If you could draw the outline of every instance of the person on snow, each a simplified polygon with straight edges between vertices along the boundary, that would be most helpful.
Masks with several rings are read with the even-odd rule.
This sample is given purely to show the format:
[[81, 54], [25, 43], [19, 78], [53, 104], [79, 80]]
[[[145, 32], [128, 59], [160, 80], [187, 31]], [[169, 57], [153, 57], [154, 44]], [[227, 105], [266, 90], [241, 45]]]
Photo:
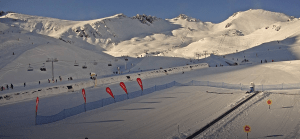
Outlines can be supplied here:
[[26, 84], [24, 81], [24, 86], [25, 88]]
[[7, 90], [9, 89], [8, 83], [6, 86]]
[[13, 89], [13, 84], [11, 84], [11, 88]]

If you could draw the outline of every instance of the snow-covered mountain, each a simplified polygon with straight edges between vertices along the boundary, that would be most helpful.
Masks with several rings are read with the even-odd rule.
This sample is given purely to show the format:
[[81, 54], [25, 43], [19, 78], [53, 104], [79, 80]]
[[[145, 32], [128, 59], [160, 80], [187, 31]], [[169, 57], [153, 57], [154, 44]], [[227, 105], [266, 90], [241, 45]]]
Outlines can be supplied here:
[[[6, 89], [0, 92], [0, 138], [151, 138], [186, 138], [222, 115], [228, 110], [237, 106], [252, 96], [252, 93], [244, 93], [249, 87], [249, 82], [254, 82], [257, 90], [264, 90], [258, 94], [202, 133], [198, 138], [247, 138], [242, 129], [246, 124], [252, 127], [250, 138], [266, 138], [270, 137], [287, 138], [299, 138], [299, 108], [300, 28], [299, 18], [290, 17], [284, 14], [262, 10], [249, 10], [236, 13], [221, 23], [205, 22], [182, 14], [172, 19], [162, 19], [148, 15], [138, 15], [131, 17], [120, 14], [105, 18], [86, 21], [72, 21], [13, 13], [0, 13], [0, 86], [14, 84], [14, 89]], [[37, 117], [45, 117], [56, 122], [43, 125], [34, 125]], [[120, 80], [125, 82], [131, 99], [126, 99], [126, 95], [119, 84]], [[105, 92], [106, 87], [110, 87], [117, 99], [112, 99], [110, 95]], [[96, 81], [89, 80], [90, 72], [94, 72], [98, 75]], [[38, 114], [34, 109], [36, 105], [35, 96], [40, 97]], [[86, 88], [86, 105], [79, 89]], [[137, 76], [143, 80], [143, 92], [136, 80]], [[75, 92], [66, 92], [68, 85], [73, 85]], [[266, 99], [272, 99], [274, 103], [268, 107], [266, 103]], [[59, 82], [47, 82], [53, 76]], [[192, 66], [198, 63], [204, 67], [200, 69]], [[39, 68], [47, 68], [46, 72]], [[116, 76], [117, 71], [122, 73]], [[111, 105], [102, 105], [107, 102]], [[60, 82], [59, 76], [63, 77]]]
[[[259, 10], [251, 10], [235, 13], [226, 20], [220, 23], [203, 22], [200, 20], [182, 14], [172, 19], [163, 19], [148, 15], [137, 15], [133, 17], [128, 17], [122, 14], [118, 14], [113, 16], [99, 19], [84, 21], [73, 21], [14, 13], [3, 13], [0, 19], [1, 59], [1, 72], [6, 72], [1, 77], [0, 83], [4, 84], [14, 82], [15, 79], [8, 78], [14, 75], [19, 78], [28, 72], [25, 69], [31, 64], [31, 66], [41, 67], [44, 62], [48, 68], [50, 63], [45, 63], [46, 59], [51, 58], [57, 58], [63, 61], [59, 62], [63, 68], [56, 72], [61, 76], [67, 77], [72, 76], [77, 76], [77, 78], [84, 78], [89, 72], [99, 70], [98, 73], [103, 76], [109, 75], [116, 71], [119, 66], [125, 73], [125, 66], [121, 56], [128, 56], [132, 58], [127, 64], [131, 65], [132, 70], [144, 70], [158, 68], [165, 64], [165, 67], [185, 65], [189, 63], [190, 59], [202, 59], [202, 62], [207, 62], [211, 65], [224, 65], [224, 63], [214, 59], [203, 59], [208, 56], [212, 53], [220, 55], [232, 54], [238, 52], [245, 52], [254, 48], [264, 49], [267, 46], [273, 45], [277, 47], [288, 48], [294, 49], [291, 53], [296, 56], [289, 59], [299, 58], [298, 47], [290, 47], [299, 45], [300, 25], [299, 19], [280, 13], [273, 12], [257, 9]], [[182, 63], [176, 63], [179, 59], [169, 62], [150, 66], [143, 62], [146, 60], [136, 58], [146, 56], [163, 56], [154, 60], [157, 63], [166, 57], [180, 57]], [[34, 79], [29, 79], [33, 81], [44, 80], [51, 77], [51, 72], [32, 72], [32, 76], [36, 74], [42, 74]], [[75, 60], [82, 65], [89, 65], [94, 69], [84, 70], [74, 66]], [[12, 68], [16, 68], [16, 73], [12, 73]], [[102, 66], [110, 63], [114, 66]], [[290, 53], [290, 49], [284, 49]], [[100, 64], [94, 65], [95, 61]], [[10, 55], [15, 52], [14, 56]], [[25, 77], [22, 82], [26, 81]], [[17, 72], [21, 67], [21, 71]], [[241, 59], [244, 57], [240, 55]]]

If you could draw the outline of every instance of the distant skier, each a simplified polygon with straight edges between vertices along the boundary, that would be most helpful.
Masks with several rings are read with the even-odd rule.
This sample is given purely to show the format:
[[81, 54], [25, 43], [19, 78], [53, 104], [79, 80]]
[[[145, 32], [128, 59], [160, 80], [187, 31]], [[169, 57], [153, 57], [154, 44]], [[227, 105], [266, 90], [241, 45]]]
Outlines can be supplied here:
[[14, 56], [14, 51], [13, 54]]
[[25, 88], [26, 84], [24, 81], [24, 86]]
[[39, 83], [40, 85], [40, 80]]
[[11, 84], [11, 88], [13, 89], [13, 84]]
[[7, 90], [9, 89], [8, 83], [6, 86]]
[[261, 62], [262, 64], [262, 59]]

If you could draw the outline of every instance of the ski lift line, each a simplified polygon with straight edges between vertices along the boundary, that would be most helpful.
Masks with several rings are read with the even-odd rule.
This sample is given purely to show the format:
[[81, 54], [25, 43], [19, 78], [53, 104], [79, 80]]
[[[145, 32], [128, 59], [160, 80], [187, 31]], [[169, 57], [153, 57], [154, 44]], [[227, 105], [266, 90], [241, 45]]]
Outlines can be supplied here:
[[[20, 63], [25, 66], [21, 66], [19, 65], [16, 67], [12, 67], [4, 68], [0, 69], [0, 72], [7, 71], [15, 69], [28, 68], [27, 64], [30, 64], [28, 63]], [[43, 60], [44, 61], [33, 62], [35, 63], [30, 63], [31, 66], [39, 66], [40, 68], [41, 64], [46, 63], [47, 62]], [[78, 60], [81, 61], [90, 61], [90, 63], [101, 62], [108, 62], [105, 60]], [[68, 62], [74, 63], [74, 61], [64, 60], [59, 59], [59, 61]]]
[[[27, 68], [28, 66], [27, 65], [28, 63], [25, 64], [21, 64], [24, 65], [24, 66], [17, 65], [17, 67], [13, 67], [5, 68], [0, 69], [0, 71], [6, 71], [14, 69]], [[31, 66], [41, 66], [39, 65], [46, 62], [39, 62], [41, 63], [37, 62], [35, 63], [31, 64], [33, 63], [29, 63]]]
[[[18, 69], [27, 68], [28, 67], [27, 64], [29, 63], [20, 63], [25, 66], [16, 65], [18, 66], [16, 67], [9, 67], [0, 69], [0, 72], [5, 71], [13, 70], [14, 69]], [[40, 62], [30, 63], [31, 66], [39, 66], [40, 68], [41, 64], [46, 63], [45, 61], [38, 61]], [[58, 61], [68, 62], [72, 62], [73, 64], [73, 61], [70, 61], [60, 60]], [[92, 63], [96, 62], [94, 61], [90, 62]], [[103, 61], [106, 62], [108, 61]]]
[[[88, 62], [92, 63], [97, 62], [105, 62], [108, 60], [76, 60], [76, 62], [80, 62], [78, 61], [84, 62]], [[67, 62], [71, 62], [74, 63], [74, 59], [73, 61], [65, 60], [63, 60], [59, 59], [59, 61]]]

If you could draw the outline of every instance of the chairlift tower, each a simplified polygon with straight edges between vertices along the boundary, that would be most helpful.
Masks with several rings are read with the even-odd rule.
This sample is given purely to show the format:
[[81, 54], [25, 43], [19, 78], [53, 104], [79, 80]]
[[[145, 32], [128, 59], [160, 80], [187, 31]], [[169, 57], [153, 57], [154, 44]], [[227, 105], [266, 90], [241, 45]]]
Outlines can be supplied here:
[[148, 51], [150, 50], [146, 49], [144, 50], [145, 56], [145, 58], [148, 54]]
[[205, 50], [204, 52], [203, 50], [205, 57], [206, 59], [207, 51], [208, 50]]
[[58, 62], [57, 58], [50, 58], [52, 59], [49, 58], [45, 61], [48, 62], [52, 62], [52, 79], [54, 82], [54, 67], [53, 62]]
[[201, 56], [201, 53], [196, 52], [196, 54], [195, 52], [196, 58], [197, 56], [199, 61], [199, 57]]
[[126, 63], [128, 60], [128, 56], [124, 56], [125, 64], [125, 71], [127, 68]]

